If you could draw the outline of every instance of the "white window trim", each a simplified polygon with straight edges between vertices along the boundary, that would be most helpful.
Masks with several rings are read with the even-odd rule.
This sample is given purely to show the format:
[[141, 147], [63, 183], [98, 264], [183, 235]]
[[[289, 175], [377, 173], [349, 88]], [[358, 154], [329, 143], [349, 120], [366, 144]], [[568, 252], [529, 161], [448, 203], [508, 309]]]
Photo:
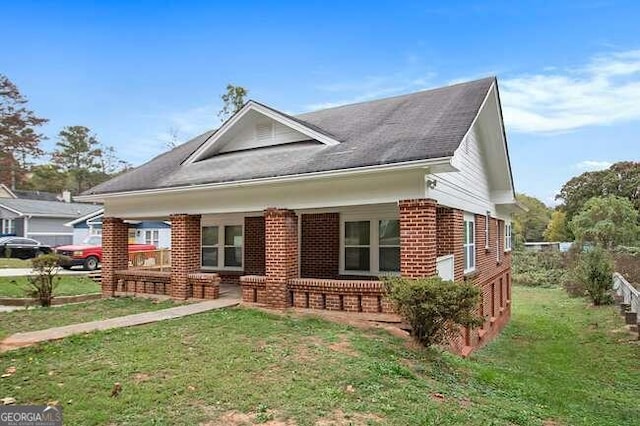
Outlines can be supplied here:
[[512, 223], [510, 222], [506, 222], [505, 220], [504, 229], [504, 251], [509, 253], [512, 249]]
[[[472, 213], [465, 212], [463, 222], [465, 229], [466, 229], [468, 221], [473, 223], [473, 234], [471, 238], [471, 242], [463, 241], [463, 245], [465, 264], [464, 274], [473, 273], [476, 269], [477, 262], [476, 243], [476, 232], [475, 215]], [[469, 247], [472, 246], [474, 255], [473, 258], [474, 262], [472, 267], [466, 269], [466, 259], [467, 247]]]
[[[500, 252], [501, 254], [500, 245], [500, 237], [501, 233], [500, 226], [500, 221], [497, 217], [495, 220], [496, 222], [496, 262], [499, 263], [501, 262], [501, 257]], [[504, 223], [503, 226], [503, 230], [502, 230], [504, 233]]]
[[[399, 220], [399, 216], [385, 215], [379, 215], [374, 217], [370, 216], [345, 216], [341, 215], [340, 224], [340, 252], [339, 271], [340, 275], [373, 276], [400, 276], [400, 272], [382, 271], [379, 270], [379, 239], [379, 221], [384, 220]], [[345, 246], [344, 242], [345, 222], [356, 222], [358, 221], [368, 221], [370, 226], [370, 242], [369, 246], [370, 264], [370, 271], [361, 271], [345, 270]], [[382, 246], [386, 248], [391, 246]]]
[[485, 250], [490, 250], [490, 211], [486, 211], [485, 218], [485, 229], [484, 234], [485, 232]]
[[[144, 238], [145, 244], [151, 244], [157, 247], [159, 246], [160, 234], [158, 229], [145, 229], [144, 232]], [[146, 237], [150, 234], [150, 238]]]
[[[245, 237], [244, 218], [240, 223], [236, 220], [208, 221], [201, 223], [201, 227], [218, 227], [218, 246], [207, 246], [210, 247], [218, 247], [218, 266], [206, 266], [202, 265], [202, 236], [200, 239], [200, 267], [202, 270], [215, 271], [244, 271], [245, 253]], [[242, 231], [242, 259], [241, 266], [237, 267], [224, 266], [224, 254], [225, 248], [224, 239], [225, 235], [224, 228], [227, 226], [240, 226]]]
[[2, 220], [2, 234], [15, 234], [16, 227], [15, 220], [12, 218], [5, 218], [3, 219]]

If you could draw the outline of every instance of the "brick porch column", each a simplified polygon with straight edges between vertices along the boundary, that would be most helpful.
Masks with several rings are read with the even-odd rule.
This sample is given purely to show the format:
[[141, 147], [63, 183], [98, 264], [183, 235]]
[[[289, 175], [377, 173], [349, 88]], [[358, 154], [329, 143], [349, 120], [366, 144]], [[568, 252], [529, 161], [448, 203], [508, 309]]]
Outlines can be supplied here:
[[185, 299], [190, 297], [188, 285], [188, 274], [200, 271], [201, 253], [201, 215], [176, 214], [170, 215], [171, 227], [171, 283], [170, 296], [176, 299]]
[[400, 226], [400, 239], [401, 251], [400, 268], [401, 276], [408, 278], [418, 278], [436, 275], [437, 240], [436, 229], [436, 201], [429, 199], [399, 200]]
[[104, 297], [113, 297], [117, 283], [114, 272], [128, 268], [128, 226], [122, 219], [114, 217], [104, 217], [102, 221], [102, 248], [103, 252], [101, 266], [101, 281], [102, 293]]
[[445, 207], [437, 207], [437, 256], [449, 254], [454, 254], [454, 281], [462, 281], [464, 274], [464, 249], [463, 245], [464, 231], [464, 214], [461, 210]]
[[287, 280], [298, 277], [298, 224], [295, 212], [285, 209], [268, 208], [264, 213], [265, 221], [266, 292], [266, 302], [269, 307], [283, 309], [288, 306], [287, 289]]

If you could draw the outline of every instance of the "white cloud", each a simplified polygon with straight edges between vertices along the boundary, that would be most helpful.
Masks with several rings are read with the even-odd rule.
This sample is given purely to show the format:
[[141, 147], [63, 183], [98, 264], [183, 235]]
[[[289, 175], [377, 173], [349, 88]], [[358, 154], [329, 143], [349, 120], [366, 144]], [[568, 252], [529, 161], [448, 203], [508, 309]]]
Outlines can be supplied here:
[[592, 171], [603, 170], [608, 168], [614, 163], [607, 161], [603, 161], [585, 160], [578, 163], [573, 166], [577, 169], [587, 171]]
[[506, 125], [513, 131], [532, 133], [544, 133], [570, 131], [588, 126], [605, 125], [640, 119], [640, 49], [596, 56], [580, 67], [568, 69], [546, 69], [544, 73], [530, 74], [501, 79], [500, 84]]

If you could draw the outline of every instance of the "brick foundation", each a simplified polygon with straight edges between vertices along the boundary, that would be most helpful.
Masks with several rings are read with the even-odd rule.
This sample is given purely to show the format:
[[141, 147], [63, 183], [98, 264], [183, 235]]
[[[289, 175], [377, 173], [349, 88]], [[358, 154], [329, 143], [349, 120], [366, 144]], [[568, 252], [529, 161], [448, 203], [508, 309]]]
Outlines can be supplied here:
[[[164, 295], [173, 297], [171, 289], [172, 281], [172, 276], [170, 272], [166, 272], [137, 269], [115, 271], [115, 275], [117, 280], [116, 292], [134, 295], [139, 294]], [[207, 299], [217, 299], [219, 296], [220, 278], [217, 274], [203, 273], [192, 273], [187, 275], [187, 281], [186, 298]]]
[[102, 244], [103, 256], [102, 260], [101, 281], [102, 292], [104, 297], [112, 297], [116, 289], [117, 283], [116, 271], [127, 269], [128, 265], [128, 228], [121, 218], [105, 217], [102, 222]]
[[240, 278], [240, 281], [242, 289], [242, 301], [245, 303], [253, 303], [262, 305], [266, 305], [267, 301], [266, 290], [266, 276], [256, 276], [248, 275]]
[[382, 283], [377, 281], [334, 280], [299, 278], [290, 280], [288, 287], [293, 306], [297, 308], [322, 309], [351, 312], [378, 313], [393, 313], [393, 308], [390, 302], [383, 297], [384, 291]]

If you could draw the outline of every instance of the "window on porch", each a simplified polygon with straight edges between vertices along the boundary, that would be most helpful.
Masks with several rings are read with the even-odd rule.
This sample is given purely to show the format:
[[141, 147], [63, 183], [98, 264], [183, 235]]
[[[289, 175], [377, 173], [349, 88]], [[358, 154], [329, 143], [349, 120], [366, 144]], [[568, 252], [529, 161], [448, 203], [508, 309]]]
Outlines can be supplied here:
[[371, 220], [343, 221], [342, 244], [342, 272], [346, 274], [363, 274], [396, 273], [400, 271], [400, 240], [399, 219], [375, 219]]
[[214, 226], [204, 226], [202, 229], [202, 248], [201, 263], [203, 268], [230, 269], [240, 270], [243, 266], [243, 225], [216, 225]]

